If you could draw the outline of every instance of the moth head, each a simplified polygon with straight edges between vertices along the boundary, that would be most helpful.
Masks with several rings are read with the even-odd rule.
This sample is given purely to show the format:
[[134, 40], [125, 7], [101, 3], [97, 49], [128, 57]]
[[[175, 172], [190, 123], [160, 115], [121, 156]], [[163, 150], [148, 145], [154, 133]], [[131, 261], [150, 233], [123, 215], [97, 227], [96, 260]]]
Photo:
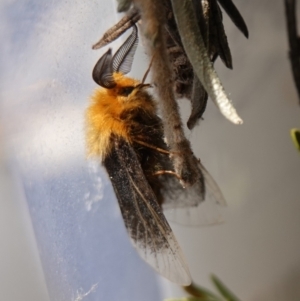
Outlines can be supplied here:
[[113, 89], [109, 90], [108, 91], [109, 94], [112, 94], [116, 96], [120, 96], [124, 101], [126, 101], [123, 97], [128, 98], [136, 96], [138, 94], [143, 93], [146, 89], [147, 88], [151, 86], [150, 84], [143, 84], [133, 78], [125, 76], [121, 73], [114, 73], [113, 76], [116, 85]]

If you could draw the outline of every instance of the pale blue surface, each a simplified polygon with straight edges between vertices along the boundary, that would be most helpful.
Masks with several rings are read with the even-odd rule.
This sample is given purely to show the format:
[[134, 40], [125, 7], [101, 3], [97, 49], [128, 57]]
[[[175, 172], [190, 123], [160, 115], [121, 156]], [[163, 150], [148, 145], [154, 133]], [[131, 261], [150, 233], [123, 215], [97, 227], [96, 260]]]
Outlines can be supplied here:
[[103, 191], [104, 198], [92, 205], [92, 209], [88, 212], [83, 192], [88, 191], [96, 194], [91, 176], [84, 168], [79, 169], [69, 170], [53, 178], [37, 178], [24, 176], [24, 185], [42, 261], [51, 300], [76, 300], [75, 296], [89, 291], [93, 284], [97, 284], [95, 291], [87, 296], [85, 300], [159, 300], [159, 296], [154, 273], [138, 256], [132, 248], [122, 222], [111, 187], [107, 186]]
[[155, 273], [141, 260], [131, 245], [123, 223], [113, 191], [105, 173], [98, 162], [92, 164], [86, 161], [84, 135], [84, 112], [89, 97], [96, 86], [91, 77], [92, 68], [103, 51], [92, 51], [91, 46], [116, 19], [113, 4], [108, 1], [9, 1], [1, 3], [2, 24], [1, 37], [5, 42], [1, 50], [1, 70], [1, 89], [3, 98], [1, 120], [5, 127], [5, 133], [16, 176], [20, 180], [29, 209], [49, 294], [51, 301], [82, 300], [136, 301], [159, 300], [160, 296]]

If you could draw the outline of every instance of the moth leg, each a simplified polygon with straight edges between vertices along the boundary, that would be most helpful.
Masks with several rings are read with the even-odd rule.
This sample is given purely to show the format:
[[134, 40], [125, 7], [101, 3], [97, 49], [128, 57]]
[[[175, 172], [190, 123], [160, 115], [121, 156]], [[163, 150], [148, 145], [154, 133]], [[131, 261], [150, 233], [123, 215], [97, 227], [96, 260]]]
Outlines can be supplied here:
[[161, 170], [156, 172], [152, 175], [157, 176], [167, 174], [175, 176], [180, 182], [182, 179], [176, 172], [169, 170]]
[[136, 141], [136, 143], [144, 146], [155, 150], [162, 153], [170, 155], [175, 155], [179, 154], [178, 152], [174, 152], [160, 148], [152, 145], [140, 140], [134, 140], [135, 143]]

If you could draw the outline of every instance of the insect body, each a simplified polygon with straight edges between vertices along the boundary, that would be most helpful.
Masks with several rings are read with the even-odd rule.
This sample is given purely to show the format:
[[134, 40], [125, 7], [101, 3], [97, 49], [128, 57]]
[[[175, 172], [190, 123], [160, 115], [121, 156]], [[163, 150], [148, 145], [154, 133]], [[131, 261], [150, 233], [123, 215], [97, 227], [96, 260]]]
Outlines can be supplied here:
[[[196, 188], [194, 194], [189, 190], [183, 189], [178, 180], [169, 157], [170, 153], [164, 139], [162, 122], [157, 115], [155, 102], [147, 90], [151, 86], [125, 76], [130, 70], [133, 57], [137, 44], [137, 29], [134, 25], [132, 33], [113, 57], [109, 49], [98, 61], [93, 72], [93, 79], [103, 88], [96, 90], [92, 98], [92, 102], [87, 111], [87, 140], [88, 152], [92, 155], [99, 156], [108, 173], [118, 200], [125, 225], [133, 243], [141, 256], [157, 271], [170, 280], [182, 285], [189, 285], [191, 281], [188, 267], [175, 237], [162, 211], [162, 206], [172, 205], [177, 206], [196, 206], [205, 198]], [[201, 165], [204, 175], [215, 191], [219, 202], [223, 202], [223, 197], [216, 184]]]

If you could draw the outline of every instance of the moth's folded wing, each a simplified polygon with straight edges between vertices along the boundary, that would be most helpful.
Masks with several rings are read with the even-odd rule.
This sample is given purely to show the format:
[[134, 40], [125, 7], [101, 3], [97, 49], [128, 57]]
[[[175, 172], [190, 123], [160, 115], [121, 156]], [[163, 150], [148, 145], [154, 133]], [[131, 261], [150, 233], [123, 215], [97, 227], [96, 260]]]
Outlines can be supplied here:
[[179, 245], [162, 211], [157, 202], [156, 197], [145, 177], [135, 152], [131, 145], [122, 138], [114, 138], [114, 146], [109, 156], [104, 160], [104, 164], [107, 170], [114, 188], [125, 224], [128, 232], [134, 245], [141, 257], [153, 267], [158, 273], [172, 281], [181, 285], [189, 285], [191, 281], [189, 270]]
[[[191, 187], [183, 188], [175, 177], [165, 177], [164, 182], [164, 188], [163, 192], [164, 196], [164, 200], [163, 207], [165, 215], [169, 221], [189, 226], [203, 226], [217, 224], [223, 222], [220, 206], [225, 206], [226, 202], [222, 193], [218, 185], [203, 165], [199, 162], [199, 167], [202, 173], [203, 179], [198, 181]], [[203, 184], [204, 188], [205, 196], [203, 199]]]
[[204, 177], [206, 194], [205, 200], [208, 199], [217, 204], [222, 206], [226, 206], [226, 201], [221, 190], [218, 185], [214, 179], [203, 165], [199, 162], [199, 167]]

